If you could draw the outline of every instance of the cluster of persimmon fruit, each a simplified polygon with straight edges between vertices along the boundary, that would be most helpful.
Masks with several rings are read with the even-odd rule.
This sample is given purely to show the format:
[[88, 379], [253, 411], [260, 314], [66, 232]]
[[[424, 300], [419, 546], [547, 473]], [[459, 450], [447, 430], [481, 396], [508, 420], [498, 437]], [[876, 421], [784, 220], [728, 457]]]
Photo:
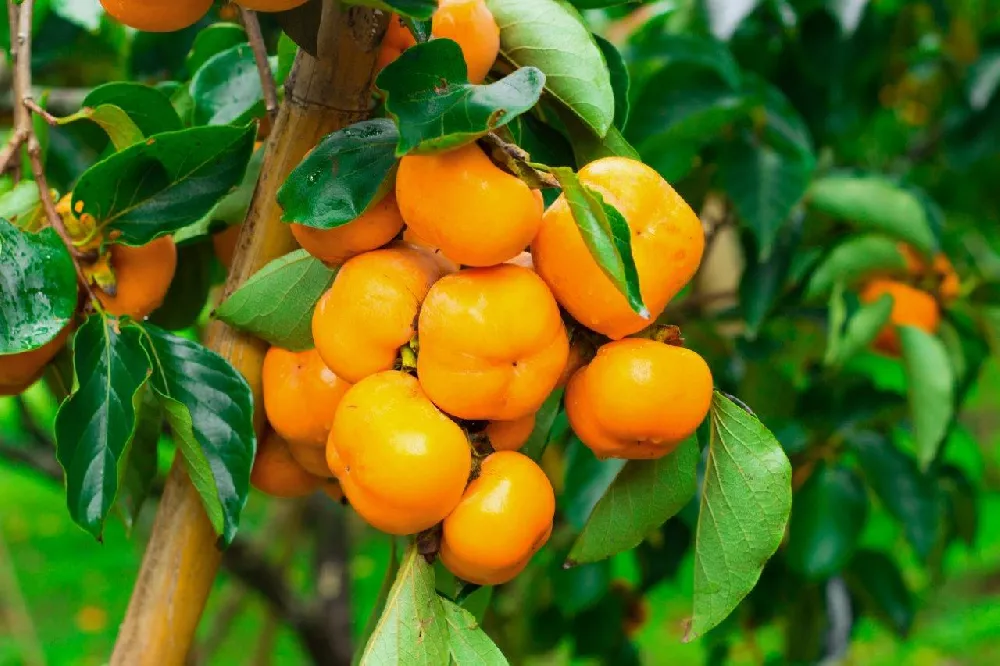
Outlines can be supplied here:
[[861, 303], [874, 303], [887, 294], [893, 299], [889, 320], [876, 336], [873, 345], [876, 350], [888, 356], [899, 357], [902, 353], [898, 326], [912, 326], [932, 335], [937, 334], [941, 321], [942, 306], [954, 301], [960, 294], [960, 279], [951, 262], [945, 254], [939, 253], [929, 259], [908, 244], [900, 243], [898, 248], [905, 265], [902, 275], [890, 273], [870, 277], [863, 286], [860, 293]]
[[[214, 0], [99, 0], [107, 13], [121, 23], [138, 30], [149, 32], [173, 32], [189, 27], [205, 17], [211, 8]], [[278, 12], [296, 8], [309, 0], [234, 0], [234, 4], [250, 10], [262, 12]]]

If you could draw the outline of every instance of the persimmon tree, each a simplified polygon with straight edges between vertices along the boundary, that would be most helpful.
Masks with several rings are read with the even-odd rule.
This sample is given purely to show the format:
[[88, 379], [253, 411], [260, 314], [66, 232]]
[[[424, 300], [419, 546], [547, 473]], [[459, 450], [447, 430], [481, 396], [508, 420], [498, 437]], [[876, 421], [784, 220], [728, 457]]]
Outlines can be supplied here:
[[[66, 110], [32, 84], [32, 42], [46, 37], [34, 24], [43, 10], [85, 28], [116, 26], [94, 2], [8, 1], [14, 122], [0, 155], [0, 394], [14, 395], [41, 378], [62, 401], [54, 426], [70, 517], [98, 540], [114, 516], [131, 525], [152, 494], [161, 496], [138, 581], [112, 657], [112, 664], [183, 664], [224, 551], [233, 544], [253, 484], [274, 496], [325, 491], [365, 520], [394, 535], [390, 567], [354, 659], [363, 664], [509, 663], [570, 643], [575, 656], [638, 664], [639, 655], [628, 629], [645, 593], [677, 574], [684, 559], [693, 597], [683, 636], [723, 657], [742, 628], [785, 621], [788, 660], [810, 662], [843, 649], [843, 634], [864, 613], [905, 636], [913, 617], [913, 600], [889, 544], [865, 542], [870, 513], [898, 521], [907, 546], [927, 568], [939, 567], [945, 548], [975, 538], [975, 491], [954, 444], [963, 438], [958, 419], [993, 342], [989, 305], [996, 296], [991, 232], [947, 216], [951, 184], [924, 167], [925, 155], [945, 141], [968, 169], [996, 159], [975, 152], [996, 104], [996, 55], [921, 54], [932, 66], [967, 83], [968, 97], [927, 102], [908, 72], [873, 98], [874, 76], [845, 82], [857, 51], [875, 60], [891, 25], [937, 31], [905, 7], [829, 10], [817, 3], [687, 2], [685, 10], [639, 7], [612, 0], [321, 0], [200, 8], [156, 38], [164, 64], [90, 88]], [[516, 521], [546, 535], [523, 553], [517, 567], [483, 572], [463, 559], [495, 527], [475, 494], [532, 481]], [[530, 421], [508, 446], [497, 424], [515, 423], [514, 411], [482, 408], [490, 363], [509, 365], [530, 378], [522, 394]], [[437, 262], [420, 294], [405, 280], [398, 318], [387, 263], [356, 268], [355, 255], [422, 251]], [[361, 463], [405, 432], [467, 457], [447, 472], [415, 451]], [[358, 387], [300, 390], [286, 378], [312, 365]], [[52, 135], [75, 131], [73, 172], [54, 170]], [[161, 495], [155, 460], [168, 432], [178, 451]], [[625, 557], [638, 568], [632, 587], [611, 586], [611, 562]], [[468, 31], [442, 20], [450, 5], [477, 5]], [[490, 208], [451, 184], [500, 192]], [[657, 376], [660, 388], [621, 406], [635, 385]], [[377, 329], [385, 350], [343, 343]], [[503, 325], [531, 354], [490, 340]], [[362, 488], [361, 465], [374, 465], [384, 486]], [[398, 408], [406, 421], [360, 389], [394, 406], [397, 392], [421, 403]], [[561, 355], [556, 371], [537, 370], [535, 353]], [[372, 223], [360, 246], [344, 240], [364, 219]], [[849, 598], [847, 618], [830, 614], [828, 599]], [[479, 383], [455, 384], [455, 374], [481, 372]], [[550, 515], [531, 514], [555, 488]], [[870, 146], [891, 124], [895, 144]], [[403, 501], [391, 494], [403, 484], [419, 498]], [[701, 389], [705, 409], [682, 411]], [[518, 308], [489, 305], [514, 292]], [[212, 289], [214, 272], [228, 272], [222, 290]], [[150, 33], [126, 33], [134, 50]], [[826, 61], [810, 46], [816, 39], [832, 54]], [[616, 164], [606, 181], [595, 164]], [[454, 531], [473, 535], [465, 551]]]

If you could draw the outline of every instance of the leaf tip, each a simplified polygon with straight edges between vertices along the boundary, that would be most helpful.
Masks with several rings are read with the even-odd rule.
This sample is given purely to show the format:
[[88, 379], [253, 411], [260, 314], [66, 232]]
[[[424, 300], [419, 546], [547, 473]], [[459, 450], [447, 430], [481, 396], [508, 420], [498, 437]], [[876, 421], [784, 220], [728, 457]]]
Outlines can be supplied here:
[[564, 562], [562, 566], [563, 570], [568, 570], [578, 566], [579, 563], [576, 560], [567, 558]]

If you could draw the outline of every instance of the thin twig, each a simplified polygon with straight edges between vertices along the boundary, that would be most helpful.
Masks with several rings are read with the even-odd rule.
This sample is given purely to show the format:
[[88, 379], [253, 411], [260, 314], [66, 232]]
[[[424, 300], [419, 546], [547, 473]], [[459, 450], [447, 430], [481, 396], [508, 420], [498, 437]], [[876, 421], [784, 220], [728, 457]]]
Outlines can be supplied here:
[[[0, 152], [0, 174], [5, 173], [13, 159], [19, 155], [19, 150], [27, 140], [30, 129], [30, 123], [25, 122], [26, 111], [16, 104], [13, 111], [14, 119], [14, 130], [7, 143]], [[20, 61], [21, 46], [19, 44], [18, 32], [19, 20], [19, 7], [11, 0], [7, 0], [7, 11], [11, 37], [10, 51], [15, 67], [15, 71], [19, 69], [17, 65]]]
[[45, 122], [51, 126], [55, 126], [59, 125], [59, 119], [41, 107], [30, 95], [32, 94], [29, 89], [28, 96], [24, 98], [23, 103], [26, 108], [32, 112], [40, 116]]
[[267, 113], [272, 126], [276, 119], [278, 110], [278, 94], [275, 79], [269, 61], [260, 26], [255, 12], [239, 6], [242, 21], [244, 25], [260, 77]]

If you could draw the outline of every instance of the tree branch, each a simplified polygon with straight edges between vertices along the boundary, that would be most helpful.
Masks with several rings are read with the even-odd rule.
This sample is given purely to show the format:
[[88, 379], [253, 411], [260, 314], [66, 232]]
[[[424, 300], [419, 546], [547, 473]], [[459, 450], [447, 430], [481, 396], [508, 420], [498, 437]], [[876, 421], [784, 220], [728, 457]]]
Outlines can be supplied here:
[[239, 6], [242, 21], [244, 25], [254, 57], [260, 78], [267, 114], [272, 126], [277, 117], [278, 109], [278, 96], [275, 79], [269, 63], [266, 49], [258, 20], [255, 12]]

